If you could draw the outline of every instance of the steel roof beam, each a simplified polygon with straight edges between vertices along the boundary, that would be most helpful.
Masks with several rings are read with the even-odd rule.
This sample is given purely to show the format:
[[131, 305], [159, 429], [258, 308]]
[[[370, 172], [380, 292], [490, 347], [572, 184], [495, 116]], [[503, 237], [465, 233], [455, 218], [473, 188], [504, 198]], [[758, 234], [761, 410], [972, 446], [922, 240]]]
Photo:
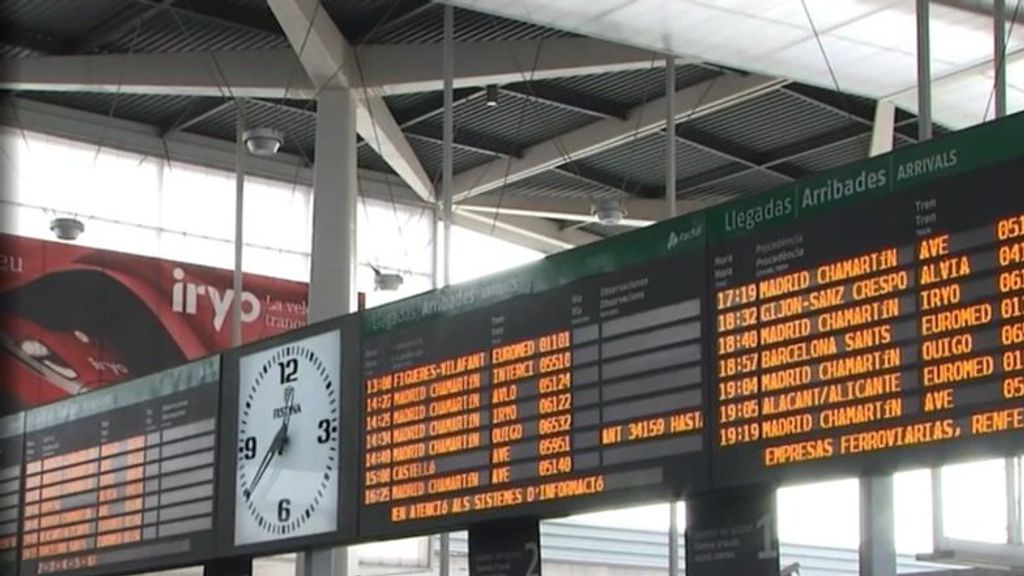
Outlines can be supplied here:
[[270, 6], [285, 32], [308, 76], [317, 87], [330, 86], [353, 89], [355, 98], [357, 131], [397, 174], [425, 201], [432, 202], [436, 196], [432, 182], [413, 150], [379, 91], [362, 84], [362, 69], [357, 63], [359, 55], [344, 37], [318, 0], [267, 0]]
[[[228, 85], [235, 96], [266, 98], [311, 98], [320, 82], [310, 82], [292, 48], [212, 52], [123, 54], [101, 54], [70, 56], [49, 56], [8, 60], [0, 70], [0, 89], [25, 90], [222, 96]], [[543, 44], [533, 41], [470, 42], [455, 44], [459, 62], [455, 72], [455, 88], [478, 88], [483, 85], [522, 82], [529, 74], [538, 79], [649, 68], [650, 56], [648, 52], [584, 38], [547, 39]], [[317, 78], [330, 77], [339, 66], [349, 86], [364, 87], [385, 95], [438, 91], [442, 88], [440, 45], [369, 45], [360, 45], [347, 60], [317, 71]], [[9, 41], [43, 53], [60, 51], [65, 43], [41, 36], [22, 33]], [[522, 68], [534, 60], [539, 46], [543, 48], [535, 71]], [[296, 25], [296, 44], [300, 46], [306, 28]], [[315, 47], [307, 41], [304, 57], [311, 55]], [[319, 57], [326, 58], [332, 53], [320, 50]]]
[[502, 91], [521, 97], [555, 106], [560, 108], [582, 113], [599, 118], [614, 119], [625, 119], [629, 110], [592, 96], [541, 84], [513, 84], [500, 87]]
[[[667, 104], [664, 96], [632, 109], [625, 120], [609, 119], [597, 121], [526, 149], [522, 158], [513, 160], [510, 165], [503, 161], [494, 161], [458, 174], [454, 177], [453, 188], [458, 201], [498, 188], [504, 183], [519, 180], [572, 161], [581, 159], [648, 134], [663, 130], [666, 122], [665, 108]], [[680, 90], [675, 94], [676, 118], [691, 118], [733, 105], [774, 90], [785, 84], [783, 80], [756, 75], [729, 74]]]

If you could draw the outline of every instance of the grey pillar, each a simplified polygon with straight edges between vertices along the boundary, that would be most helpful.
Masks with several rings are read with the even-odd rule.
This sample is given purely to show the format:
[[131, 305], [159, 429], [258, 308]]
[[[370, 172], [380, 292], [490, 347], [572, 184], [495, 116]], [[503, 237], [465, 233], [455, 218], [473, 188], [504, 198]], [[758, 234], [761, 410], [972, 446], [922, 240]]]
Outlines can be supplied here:
[[309, 299], [309, 320], [313, 322], [349, 313], [354, 309], [356, 257], [356, 217], [358, 205], [356, 147], [356, 123], [353, 96], [348, 89], [324, 89], [317, 100], [316, 161], [314, 168], [313, 220], [311, 275]]
[[666, 76], [665, 80], [666, 102], [666, 159], [665, 192], [667, 207], [667, 217], [671, 218], [677, 215], [676, 182], [676, 129], [675, 106], [675, 56], [669, 55], [666, 59]]
[[[443, 285], [448, 286], [451, 282], [451, 228], [453, 212], [453, 192], [452, 188], [453, 170], [454, 105], [453, 88], [454, 66], [454, 7], [449, 4], [444, 6], [443, 43], [443, 102], [442, 183], [443, 252], [442, 260]], [[441, 533], [439, 539], [439, 576], [450, 576], [450, 533]]]
[[929, 6], [930, 0], [916, 0], [917, 42], [917, 76], [918, 98], [918, 114], [919, 140], [929, 140], [932, 136], [931, 101], [930, 36], [930, 17]]
[[891, 476], [862, 478], [860, 486], [860, 535], [861, 533], [859, 572], [861, 576], [896, 576], [896, 561], [893, 504], [893, 481]]
[[1006, 49], [1005, 45], [1006, 35], [1006, 27], [1005, 0], [994, 0], [993, 4], [994, 18], [994, 26], [993, 30], [994, 44], [995, 90], [995, 118], [1000, 118], [1006, 115], [1006, 64]]
[[670, 503], [669, 514], [670, 512], [670, 519], [668, 539], [668, 544], [669, 548], [668, 553], [668, 576], [679, 576], [679, 534], [677, 518], [678, 513], [677, 506], [677, 502], [674, 498]]
[[244, 113], [242, 100], [237, 100], [236, 159], [236, 186], [235, 209], [234, 256], [232, 313], [231, 330], [231, 343], [234, 348], [243, 344], [241, 313], [241, 295], [243, 290], [242, 267], [243, 250], [244, 190], [246, 149], [243, 136], [245, 129]]
[[[345, 314], [354, 310], [356, 265], [357, 261], [356, 220], [358, 201], [356, 146], [356, 124], [354, 100], [350, 90], [333, 88], [322, 90], [317, 101], [316, 159], [314, 171], [312, 251], [308, 317], [311, 323]], [[357, 571], [357, 556], [349, 547], [314, 549], [297, 556], [297, 573], [303, 576], [342, 576], [355, 575]]]
[[[896, 576], [896, 563], [893, 490], [893, 478], [889, 475], [860, 478], [860, 536], [859, 567], [861, 576]], [[871, 144], [870, 155], [875, 156], [892, 151], [895, 126], [895, 107], [892, 102], [880, 101], [876, 105]]]

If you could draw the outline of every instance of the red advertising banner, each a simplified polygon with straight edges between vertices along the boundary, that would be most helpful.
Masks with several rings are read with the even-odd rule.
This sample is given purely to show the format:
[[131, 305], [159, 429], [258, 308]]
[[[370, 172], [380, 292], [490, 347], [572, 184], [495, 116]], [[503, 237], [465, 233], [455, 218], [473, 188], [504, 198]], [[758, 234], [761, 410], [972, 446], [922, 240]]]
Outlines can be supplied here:
[[[226, 349], [231, 344], [232, 271], [65, 244], [0, 234], [0, 413], [25, 409], [164, 368]], [[244, 342], [249, 342], [272, 336], [306, 324], [308, 284], [249, 274], [244, 275], [241, 299]]]

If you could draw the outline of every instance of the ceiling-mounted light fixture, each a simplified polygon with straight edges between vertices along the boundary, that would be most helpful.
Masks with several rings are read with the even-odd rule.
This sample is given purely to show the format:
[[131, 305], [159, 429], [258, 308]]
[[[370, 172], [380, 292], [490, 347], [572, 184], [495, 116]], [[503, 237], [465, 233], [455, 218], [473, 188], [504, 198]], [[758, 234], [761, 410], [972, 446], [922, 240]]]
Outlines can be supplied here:
[[620, 199], [616, 198], [608, 198], [600, 200], [592, 205], [592, 214], [601, 224], [612, 226], [620, 224], [623, 219], [626, 215], [626, 211]]
[[404, 284], [404, 279], [401, 274], [395, 273], [389, 273], [383, 272], [375, 266], [371, 265], [370, 266], [374, 273], [374, 281], [375, 289], [379, 291], [396, 291]]
[[272, 128], [268, 128], [264, 127], [247, 130], [243, 132], [243, 139], [248, 150], [252, 154], [258, 156], [272, 156], [276, 154], [283, 143], [284, 135], [282, 131]]
[[487, 85], [485, 89], [485, 105], [491, 107], [498, 106], [499, 88], [497, 85]]
[[84, 231], [84, 223], [76, 218], [72, 217], [57, 217], [52, 220], [50, 224], [50, 230], [55, 234], [58, 239], [68, 241], [75, 241]]

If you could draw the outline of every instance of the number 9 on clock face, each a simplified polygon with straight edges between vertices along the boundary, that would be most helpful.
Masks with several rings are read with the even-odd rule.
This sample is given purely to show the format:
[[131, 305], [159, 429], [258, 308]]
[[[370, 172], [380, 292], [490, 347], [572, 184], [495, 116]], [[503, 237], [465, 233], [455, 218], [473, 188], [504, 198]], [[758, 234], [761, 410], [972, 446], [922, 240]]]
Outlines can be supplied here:
[[236, 458], [234, 539], [237, 546], [314, 535], [336, 530], [338, 521], [338, 489], [340, 462], [341, 399], [340, 388], [340, 334], [336, 330], [244, 356], [240, 361]]

